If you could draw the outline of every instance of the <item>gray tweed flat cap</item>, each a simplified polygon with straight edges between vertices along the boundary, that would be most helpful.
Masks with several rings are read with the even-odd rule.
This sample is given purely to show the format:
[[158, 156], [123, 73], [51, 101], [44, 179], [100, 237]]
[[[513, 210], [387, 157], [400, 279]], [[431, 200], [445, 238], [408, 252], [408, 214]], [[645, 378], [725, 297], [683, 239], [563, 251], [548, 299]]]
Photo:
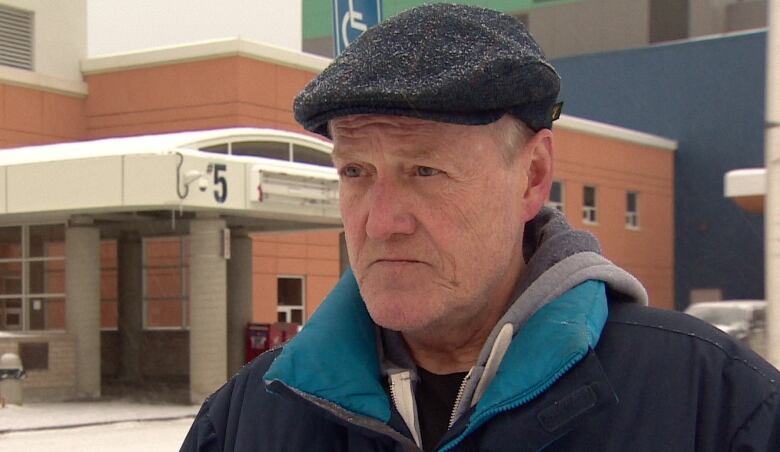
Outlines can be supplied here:
[[520, 119], [534, 130], [551, 127], [552, 121], [560, 112], [556, 103], [560, 82], [557, 72], [545, 59], [541, 50], [523, 24], [512, 17], [492, 10], [477, 7], [439, 3], [410, 9], [381, 23], [364, 33], [299, 93], [294, 102], [295, 119], [308, 130], [328, 137], [327, 122], [334, 118], [356, 114], [382, 114], [406, 116], [452, 123], [477, 125], [490, 123], [509, 113]]

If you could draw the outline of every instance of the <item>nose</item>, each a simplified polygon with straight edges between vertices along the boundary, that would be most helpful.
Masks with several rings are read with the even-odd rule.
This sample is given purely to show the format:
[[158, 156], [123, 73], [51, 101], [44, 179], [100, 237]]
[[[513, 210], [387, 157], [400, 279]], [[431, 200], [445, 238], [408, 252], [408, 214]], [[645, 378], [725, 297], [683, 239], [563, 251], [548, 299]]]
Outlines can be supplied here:
[[404, 192], [403, 188], [399, 181], [388, 178], [378, 178], [372, 188], [366, 226], [366, 233], [369, 238], [377, 240], [387, 240], [396, 235], [410, 235], [414, 233], [416, 225], [415, 219], [409, 208], [409, 194]]

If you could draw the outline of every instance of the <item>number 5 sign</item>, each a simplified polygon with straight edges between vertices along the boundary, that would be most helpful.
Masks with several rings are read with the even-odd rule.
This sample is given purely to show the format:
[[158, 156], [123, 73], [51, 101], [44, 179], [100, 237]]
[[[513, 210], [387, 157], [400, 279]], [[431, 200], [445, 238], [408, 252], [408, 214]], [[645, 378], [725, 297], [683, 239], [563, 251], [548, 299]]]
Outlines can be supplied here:
[[336, 55], [340, 55], [347, 46], [369, 28], [377, 24], [381, 21], [382, 6], [382, 0], [333, 0], [334, 6], [334, 36]]

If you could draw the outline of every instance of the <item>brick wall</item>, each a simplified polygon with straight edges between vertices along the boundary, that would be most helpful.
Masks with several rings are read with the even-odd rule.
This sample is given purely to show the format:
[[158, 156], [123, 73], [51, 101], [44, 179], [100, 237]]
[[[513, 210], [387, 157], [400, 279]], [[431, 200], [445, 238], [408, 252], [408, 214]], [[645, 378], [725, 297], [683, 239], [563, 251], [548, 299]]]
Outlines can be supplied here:
[[[606, 257], [635, 275], [646, 286], [653, 306], [672, 309], [674, 304], [674, 153], [670, 151], [605, 137], [562, 129], [555, 131], [555, 179], [564, 182], [564, 211], [573, 227], [587, 230], [598, 237]], [[598, 224], [583, 223], [583, 189], [585, 185], [595, 186], [597, 191]], [[639, 229], [626, 228], [626, 195], [628, 191], [638, 192], [639, 196]]]
[[89, 137], [94, 138], [242, 126], [279, 128], [287, 130], [302, 131], [301, 127], [294, 121], [292, 113], [292, 99], [316, 73], [243, 57], [235, 56], [119, 70], [86, 75], [90, 93], [86, 103], [86, 121]]
[[304, 276], [305, 285], [306, 319], [312, 314], [339, 280], [339, 234], [334, 231], [281, 234], [261, 234], [253, 235], [253, 302], [254, 322], [272, 323], [277, 321], [276, 307], [277, 303], [277, 277], [282, 276]]
[[59, 142], [80, 140], [86, 137], [84, 105], [86, 100], [80, 97], [76, 97], [39, 90], [0, 83], [0, 148], [5, 148], [29, 145], [55, 143]]
[[72, 399], [75, 395], [76, 380], [75, 367], [75, 342], [72, 336], [63, 333], [24, 334], [4, 335], [0, 336], [0, 353], [12, 353], [19, 354], [19, 343], [48, 343], [48, 368], [44, 370], [26, 370], [27, 377], [23, 380], [24, 402], [46, 401], [48, 402]]

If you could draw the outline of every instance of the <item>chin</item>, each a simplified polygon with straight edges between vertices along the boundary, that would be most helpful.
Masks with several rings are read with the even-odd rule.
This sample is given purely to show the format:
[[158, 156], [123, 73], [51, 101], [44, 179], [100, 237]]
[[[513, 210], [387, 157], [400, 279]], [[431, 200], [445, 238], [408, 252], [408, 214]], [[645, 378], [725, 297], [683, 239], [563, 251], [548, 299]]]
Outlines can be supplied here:
[[388, 297], [372, 297], [364, 298], [367, 309], [373, 321], [378, 325], [384, 328], [401, 332], [411, 332], [425, 329], [435, 322], [440, 316], [434, 307], [438, 305], [429, 301], [404, 294], [394, 294]]

